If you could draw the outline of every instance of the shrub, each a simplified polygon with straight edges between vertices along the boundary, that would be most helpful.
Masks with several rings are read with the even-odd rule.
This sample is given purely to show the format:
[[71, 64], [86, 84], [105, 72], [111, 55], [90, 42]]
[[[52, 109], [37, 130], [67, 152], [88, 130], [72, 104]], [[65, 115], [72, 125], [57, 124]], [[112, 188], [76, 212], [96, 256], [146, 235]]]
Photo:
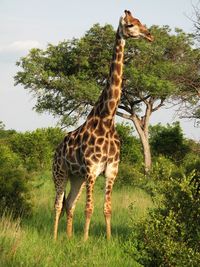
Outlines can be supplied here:
[[138, 184], [140, 179], [144, 177], [142, 169], [143, 165], [143, 158], [141, 145], [138, 139], [134, 136], [133, 135], [133, 128], [131, 127], [127, 124], [117, 124], [117, 127], [116, 127], [121, 143], [120, 159], [121, 159], [119, 167], [119, 171], [117, 179], [116, 184], [119, 187], [124, 185], [128, 186], [129, 185], [134, 185]]
[[124, 185], [131, 186], [139, 184], [139, 183], [144, 177], [144, 173], [143, 175], [140, 169], [137, 165], [130, 165], [129, 163], [121, 162], [119, 166], [119, 170], [116, 182], [116, 185], [119, 187]]
[[23, 213], [25, 215], [29, 214], [30, 210], [30, 206], [28, 202], [29, 197], [28, 196], [28, 191], [26, 177], [26, 171], [22, 166], [21, 161], [17, 155], [11, 151], [9, 147], [5, 145], [1, 145], [0, 148], [0, 216], [6, 211], [11, 211], [13, 214], [13, 216], [17, 216]]
[[176, 166], [173, 161], [163, 156], [159, 156], [159, 157], [154, 158], [154, 160], [150, 174], [149, 174], [152, 180], [153, 179], [159, 181], [168, 181], [172, 178], [179, 176], [177, 173], [181, 171], [181, 168]]
[[200, 158], [199, 154], [189, 153], [185, 156], [183, 163], [184, 164], [182, 164], [186, 171], [186, 173], [190, 173], [192, 170], [196, 170], [197, 173], [200, 173]]
[[52, 159], [55, 147], [58, 145], [63, 136], [63, 132], [57, 128], [48, 128], [46, 129], [38, 129], [32, 132], [18, 133], [15, 134], [10, 138], [10, 142], [12, 150], [19, 155], [25, 167], [28, 171], [32, 171], [43, 170], [50, 167], [52, 162]]
[[169, 158], [174, 161], [174, 162], [179, 163], [183, 160], [184, 156], [188, 153], [190, 149], [185, 140], [183, 134], [182, 130], [180, 126], [179, 122], [176, 122], [171, 125], [167, 123], [167, 126], [163, 126], [160, 124], [155, 125], [150, 127], [150, 143], [153, 154], [156, 156], [162, 155]]
[[177, 180], [181, 179], [183, 176], [183, 172], [182, 168], [178, 167], [177, 166], [173, 161], [163, 156], [160, 156], [155, 158], [150, 172], [146, 175], [141, 178], [143, 179], [138, 180], [137, 186], [141, 188], [151, 195], [152, 198], [155, 203], [162, 201], [163, 197], [163, 188], [164, 188], [170, 184], [174, 179]]
[[150, 212], [149, 216], [145, 223], [133, 226], [133, 232], [131, 240], [126, 246], [126, 251], [131, 254], [137, 257], [138, 261], [146, 266], [184, 266], [188, 267], [192, 266], [195, 267], [200, 266], [200, 197], [194, 185], [191, 181], [194, 175], [192, 172], [190, 176], [186, 177], [180, 182], [175, 180], [163, 188], [164, 200], [161, 206]]
[[143, 157], [141, 145], [139, 140], [134, 136], [133, 135], [133, 128], [126, 124], [117, 124], [117, 127], [116, 127], [121, 143], [121, 149], [120, 153], [121, 157], [121, 161], [132, 164], [138, 163], [143, 164]]
[[54, 151], [58, 145], [63, 139], [65, 135], [65, 133], [59, 128], [54, 128], [48, 127], [50, 128], [40, 129], [44, 134], [45, 135], [49, 145], [50, 145], [51, 148], [53, 152], [54, 152]]

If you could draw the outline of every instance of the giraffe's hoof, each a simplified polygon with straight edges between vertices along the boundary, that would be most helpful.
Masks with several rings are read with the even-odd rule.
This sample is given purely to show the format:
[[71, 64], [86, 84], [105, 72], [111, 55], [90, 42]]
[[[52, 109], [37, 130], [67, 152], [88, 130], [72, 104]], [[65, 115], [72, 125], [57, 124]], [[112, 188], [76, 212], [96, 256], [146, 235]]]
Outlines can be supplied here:
[[88, 239], [88, 236], [84, 236], [83, 240], [85, 243]]
[[67, 234], [67, 238], [70, 239], [72, 239], [72, 234]]
[[107, 236], [107, 241], [110, 241], [111, 240], [111, 236]]

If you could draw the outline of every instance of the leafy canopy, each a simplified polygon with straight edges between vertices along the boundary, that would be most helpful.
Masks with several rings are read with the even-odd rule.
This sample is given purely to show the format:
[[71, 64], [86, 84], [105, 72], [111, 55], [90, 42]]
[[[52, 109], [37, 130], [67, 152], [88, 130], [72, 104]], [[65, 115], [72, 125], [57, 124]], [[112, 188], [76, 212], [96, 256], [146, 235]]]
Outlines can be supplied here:
[[[57, 45], [53, 45], [49, 44], [46, 49], [32, 49], [27, 56], [20, 59], [16, 64], [22, 69], [16, 73], [15, 80], [16, 84], [21, 84], [33, 93], [37, 101], [35, 107], [38, 112], [48, 111], [55, 116], [59, 116], [63, 125], [71, 125], [77, 122], [80, 117], [86, 115], [97, 99], [101, 91], [106, 86], [112, 54], [115, 35], [112, 25], [106, 25], [102, 27], [97, 23], [81, 38], [61, 42]], [[123, 80], [123, 94], [119, 108], [131, 114], [141, 110], [141, 104], [145, 101], [150, 101], [163, 103], [166, 99], [180, 99], [189, 94], [194, 94], [195, 89], [199, 86], [199, 50], [193, 48], [193, 36], [185, 33], [178, 28], [173, 34], [168, 26], [161, 27], [152, 26], [150, 30], [155, 37], [155, 41], [151, 44], [143, 40], [127, 40], [125, 55], [125, 68]]]
[[189, 146], [186, 142], [179, 122], [176, 122], [171, 125], [167, 123], [167, 126], [163, 126], [160, 124], [155, 125], [150, 127], [150, 142], [152, 151], [155, 156], [162, 155], [166, 157], [171, 159], [177, 163], [181, 163], [180, 162], [189, 151], [190, 150]]

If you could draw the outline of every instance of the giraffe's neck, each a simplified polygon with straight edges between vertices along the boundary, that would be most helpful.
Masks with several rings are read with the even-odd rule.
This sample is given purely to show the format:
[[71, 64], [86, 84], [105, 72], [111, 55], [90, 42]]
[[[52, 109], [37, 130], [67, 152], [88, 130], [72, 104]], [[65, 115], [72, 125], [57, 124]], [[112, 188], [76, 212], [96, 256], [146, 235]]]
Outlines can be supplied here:
[[124, 52], [125, 40], [120, 36], [119, 29], [118, 30], [116, 34], [116, 39], [113, 52], [112, 63], [110, 67], [110, 72], [108, 82], [106, 87], [102, 92], [94, 108], [94, 111], [95, 115], [104, 118], [112, 119], [113, 118], [115, 114], [120, 100], [121, 94], [122, 80], [123, 64]]

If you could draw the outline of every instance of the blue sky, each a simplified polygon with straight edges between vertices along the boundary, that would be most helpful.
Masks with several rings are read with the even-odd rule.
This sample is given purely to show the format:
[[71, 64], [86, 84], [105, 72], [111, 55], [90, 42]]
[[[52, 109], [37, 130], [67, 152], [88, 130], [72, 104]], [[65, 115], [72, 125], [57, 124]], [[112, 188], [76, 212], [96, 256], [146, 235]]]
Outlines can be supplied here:
[[[96, 1], [88, 0], [83, 1], [73, 0], [74, 1], [63, 0], [0, 0], [0, 34], [1, 38], [0, 45], [0, 120], [4, 122], [7, 128], [11, 128], [22, 131], [35, 129], [39, 127], [55, 126], [56, 120], [47, 114], [45, 115], [39, 115], [32, 110], [34, 104], [34, 100], [32, 96], [20, 86], [14, 86], [13, 77], [18, 70], [14, 63], [22, 56], [25, 56], [32, 47], [39, 47], [44, 48], [49, 43], [57, 44], [60, 41], [74, 37], [79, 37], [95, 23], [99, 22], [100, 24], [111, 23], [116, 29], [118, 24], [119, 18], [123, 13], [123, 9], [128, 9], [148, 27], [154, 24], [161, 25], [168, 25], [173, 28], [178, 27], [187, 32], [193, 32], [193, 22], [187, 17], [192, 17], [194, 13], [192, 5], [197, 4], [198, 0], [136, 0], [125, 0], [121, 1], [107, 0]], [[179, 118], [174, 118], [174, 113], [169, 110], [164, 109], [160, 112], [155, 112], [152, 117], [151, 123], [171, 123]], [[189, 122], [181, 119], [181, 124], [187, 137], [199, 139], [200, 133], [200, 128], [194, 128], [194, 122]]]

